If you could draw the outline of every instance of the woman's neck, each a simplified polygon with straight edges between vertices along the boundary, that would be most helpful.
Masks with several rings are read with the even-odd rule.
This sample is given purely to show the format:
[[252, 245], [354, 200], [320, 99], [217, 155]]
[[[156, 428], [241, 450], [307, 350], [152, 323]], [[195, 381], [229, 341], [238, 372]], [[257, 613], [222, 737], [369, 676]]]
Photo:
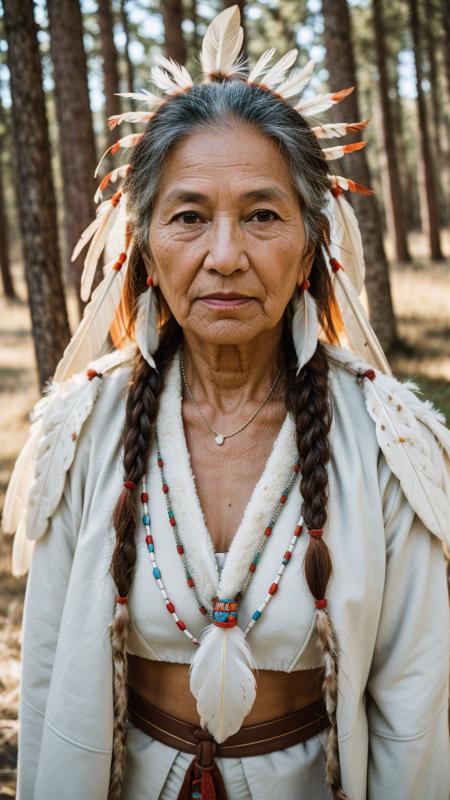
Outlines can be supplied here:
[[256, 340], [237, 345], [218, 345], [199, 340], [188, 333], [184, 335], [183, 347], [185, 371], [191, 392], [198, 403], [212, 406], [216, 409], [230, 413], [237, 412], [247, 404], [262, 401], [272, 385], [282, 364], [281, 347], [281, 326], [275, 330], [267, 331]]

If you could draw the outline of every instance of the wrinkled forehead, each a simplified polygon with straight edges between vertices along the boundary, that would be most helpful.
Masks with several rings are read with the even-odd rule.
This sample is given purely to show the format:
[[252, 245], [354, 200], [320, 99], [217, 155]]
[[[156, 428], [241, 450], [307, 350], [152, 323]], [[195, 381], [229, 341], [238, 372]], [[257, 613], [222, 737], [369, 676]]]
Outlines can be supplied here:
[[286, 157], [280, 145], [266, 134], [248, 125], [232, 124], [225, 126], [206, 126], [192, 132], [171, 149], [162, 173], [156, 200], [161, 207], [179, 200], [189, 199], [189, 192], [193, 196], [217, 195], [224, 191], [240, 196], [248, 194], [248, 199], [292, 202], [298, 199]]

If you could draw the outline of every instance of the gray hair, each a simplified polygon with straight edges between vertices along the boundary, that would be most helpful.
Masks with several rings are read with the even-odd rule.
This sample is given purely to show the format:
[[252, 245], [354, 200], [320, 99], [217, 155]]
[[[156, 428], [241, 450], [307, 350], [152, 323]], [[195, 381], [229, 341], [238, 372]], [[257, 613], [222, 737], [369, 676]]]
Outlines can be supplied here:
[[171, 149], [192, 133], [208, 126], [229, 128], [238, 122], [248, 124], [270, 137], [279, 147], [286, 159], [292, 176], [292, 185], [297, 192], [305, 229], [306, 249], [315, 249], [322, 240], [325, 219], [324, 210], [330, 186], [327, 163], [315, 136], [306, 122], [290, 105], [270, 91], [242, 80], [228, 80], [220, 82], [198, 84], [164, 103], [147, 126], [143, 139], [135, 148], [130, 162], [132, 169], [124, 185], [128, 193], [128, 213], [132, 223], [135, 241], [143, 255], [149, 255], [149, 232], [152, 210], [165, 165], [169, 159]]

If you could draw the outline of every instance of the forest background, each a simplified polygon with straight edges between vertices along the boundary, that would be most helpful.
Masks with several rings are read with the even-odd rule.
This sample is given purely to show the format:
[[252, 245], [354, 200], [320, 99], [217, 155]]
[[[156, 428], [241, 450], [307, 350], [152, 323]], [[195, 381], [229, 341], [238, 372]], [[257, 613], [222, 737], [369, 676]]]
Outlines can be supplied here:
[[[197, 75], [200, 43], [210, 18], [234, 2], [180, 0], [3, 0], [0, 21], [0, 416], [2, 443], [0, 455], [0, 505], [15, 459], [28, 433], [30, 411], [49, 379], [84, 309], [78, 295], [83, 257], [72, 264], [69, 257], [80, 234], [94, 216], [95, 166], [101, 153], [118, 138], [134, 132], [128, 122], [110, 132], [106, 118], [137, 108], [115, 93], [148, 90], [152, 55], [158, 52], [175, 59]], [[353, 135], [329, 143], [333, 145], [364, 139], [369, 145], [332, 163], [333, 171], [375, 190], [375, 197], [346, 193], [358, 216], [364, 244], [366, 267], [366, 303], [374, 327], [398, 377], [412, 379], [450, 417], [450, 0], [286, 0], [240, 1], [246, 48], [251, 64], [271, 45], [281, 54], [298, 46], [300, 67], [311, 57], [317, 63], [311, 82], [312, 92], [332, 92], [354, 85], [354, 92], [313, 123], [371, 120], [362, 137]], [[20, 674], [20, 628], [25, 580], [11, 577], [11, 537], [0, 536], [0, 799], [15, 797], [18, 695]]]

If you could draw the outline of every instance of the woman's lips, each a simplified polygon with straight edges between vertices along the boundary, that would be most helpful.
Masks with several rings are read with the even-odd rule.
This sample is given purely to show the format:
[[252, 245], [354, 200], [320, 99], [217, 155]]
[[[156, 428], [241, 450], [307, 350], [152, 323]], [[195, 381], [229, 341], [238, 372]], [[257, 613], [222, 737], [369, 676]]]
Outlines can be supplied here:
[[251, 297], [242, 296], [230, 294], [230, 296], [217, 294], [217, 296], [208, 296], [200, 298], [205, 302], [212, 307], [219, 308], [235, 308], [249, 303], [252, 299]]

